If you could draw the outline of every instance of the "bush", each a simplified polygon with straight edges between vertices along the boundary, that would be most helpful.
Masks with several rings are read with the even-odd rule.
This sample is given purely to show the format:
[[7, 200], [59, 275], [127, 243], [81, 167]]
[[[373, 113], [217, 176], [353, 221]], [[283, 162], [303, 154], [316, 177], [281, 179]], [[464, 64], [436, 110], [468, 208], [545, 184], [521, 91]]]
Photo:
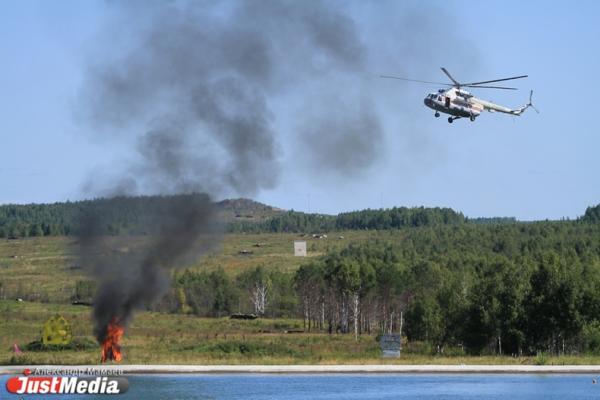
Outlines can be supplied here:
[[73, 339], [71, 343], [66, 345], [48, 345], [44, 344], [39, 340], [31, 342], [24, 346], [24, 350], [36, 352], [37, 351], [54, 351], [71, 350], [82, 351], [80, 350], [98, 349], [99, 345], [96, 341], [86, 337], [79, 337]]
[[546, 354], [542, 352], [539, 352], [534, 360], [534, 364], [537, 365], [546, 365], [548, 362], [548, 358]]

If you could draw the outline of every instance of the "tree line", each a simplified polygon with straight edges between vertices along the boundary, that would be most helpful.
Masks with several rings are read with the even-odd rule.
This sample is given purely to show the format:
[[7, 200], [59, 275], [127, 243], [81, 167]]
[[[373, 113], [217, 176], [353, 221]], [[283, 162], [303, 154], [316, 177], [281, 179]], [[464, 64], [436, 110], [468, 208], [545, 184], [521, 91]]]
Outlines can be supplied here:
[[[69, 236], [77, 233], [78, 227], [85, 213], [90, 212], [103, 215], [104, 224], [102, 233], [115, 236], [153, 234], [149, 229], [152, 225], [147, 223], [154, 208], [168, 209], [170, 205], [176, 206], [181, 197], [198, 197], [199, 201], [204, 201], [205, 194], [187, 194], [170, 196], [145, 196], [102, 198], [97, 199], [49, 204], [5, 205], [0, 206], [0, 238], [18, 238], [42, 236]], [[346, 230], [382, 230], [444, 225], [471, 224], [491, 225], [508, 224], [519, 224], [514, 217], [467, 218], [461, 213], [448, 208], [402, 207], [375, 210], [369, 209], [330, 215], [292, 211], [280, 212], [268, 218], [253, 220], [235, 220], [222, 221], [226, 232], [235, 233], [317, 233]], [[600, 205], [589, 207], [578, 221], [586, 223], [600, 223]], [[217, 212], [230, 206], [231, 201], [223, 201], [214, 204]], [[255, 206], [261, 204], [247, 201]]]
[[346, 230], [376, 230], [397, 229], [413, 227], [458, 224], [463, 223], [467, 220], [462, 214], [449, 208], [401, 207], [393, 207], [395, 208], [374, 210], [370, 209], [341, 213], [335, 216], [319, 214], [313, 214], [294, 211], [285, 212], [258, 223], [248, 222], [235, 222], [229, 225], [229, 231], [234, 232], [259, 233], [317, 233]]
[[254, 313], [260, 316], [302, 318], [307, 331], [360, 335], [402, 331], [410, 342], [423, 343], [436, 351], [459, 348], [471, 354], [500, 354], [527, 355], [545, 352], [560, 354], [579, 352], [600, 353], [600, 225], [565, 221], [521, 224], [480, 225], [474, 224], [427, 226], [396, 231], [390, 238], [351, 244], [342, 250], [331, 251], [321, 257], [311, 258], [292, 274], [261, 266], [231, 277], [221, 269], [211, 271], [186, 271], [175, 273], [172, 290], [157, 307], [165, 311], [191, 313], [201, 316], [224, 316], [234, 313]]
[[183, 201], [192, 201], [196, 199], [200, 202], [204, 203], [206, 199], [206, 194], [183, 194], [171, 196], [121, 196], [71, 202], [61, 202], [50, 204], [34, 204], [18, 205], [12, 204], [0, 206], [0, 237], [11, 239], [40, 236], [67, 236], [76, 234], [88, 215], [101, 215], [105, 225], [98, 227], [100, 234], [116, 236], [121, 235], [140, 235], [153, 234], [152, 228], [156, 226], [152, 221], [156, 214], [156, 210], [163, 210], [178, 206]]
[[[152, 225], [147, 223], [155, 208], [168, 209], [171, 204], [174, 208], [181, 197], [197, 197], [203, 201], [203, 194], [187, 194], [189, 195], [118, 197], [49, 204], [7, 205], [0, 206], [0, 238], [18, 238], [44, 236], [66, 236], [76, 234], [79, 225], [87, 212], [102, 215], [105, 222], [101, 233], [108, 235], [136, 235], [153, 234], [150, 230]], [[416, 208], [397, 207], [383, 210], [366, 210], [344, 213], [335, 216], [320, 214], [311, 214], [293, 211], [281, 212], [269, 218], [254, 220], [231, 221], [224, 223], [226, 232], [242, 233], [325, 232], [334, 230], [375, 229], [393, 229], [444, 224], [458, 224], [467, 221], [463, 215], [448, 208]], [[217, 213], [229, 204], [225, 201], [214, 204]]]

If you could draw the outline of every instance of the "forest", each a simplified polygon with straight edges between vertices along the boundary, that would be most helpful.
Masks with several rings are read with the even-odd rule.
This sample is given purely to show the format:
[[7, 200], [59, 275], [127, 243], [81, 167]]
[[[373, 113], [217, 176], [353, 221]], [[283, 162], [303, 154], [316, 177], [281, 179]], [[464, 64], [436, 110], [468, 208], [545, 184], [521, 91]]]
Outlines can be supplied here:
[[[587, 209], [582, 217], [576, 220], [520, 222], [511, 218], [469, 219], [451, 209], [437, 208], [395, 208], [383, 210], [366, 210], [331, 216], [293, 212], [282, 212], [254, 223], [233, 221], [228, 228], [237, 232], [343, 232], [347, 230], [385, 230], [394, 233], [383, 239], [377, 237], [331, 249], [316, 257], [307, 257], [299, 268], [288, 272], [262, 265], [233, 274], [221, 268], [210, 270], [186, 269], [173, 272], [171, 289], [159, 303], [150, 306], [153, 310], [219, 318], [235, 313], [249, 313], [272, 318], [301, 318], [305, 331], [358, 335], [400, 332], [412, 343], [419, 343], [433, 353], [529, 355], [541, 352], [556, 354], [600, 354], [600, 209], [599, 205]], [[6, 237], [19, 236], [13, 229], [30, 232], [26, 236], [72, 234], [77, 211], [87, 204], [63, 203], [54, 205], [0, 206], [0, 224]], [[124, 198], [99, 204], [116, 213], [107, 220], [107, 234], [135, 233], [140, 214], [136, 200]], [[74, 300], [93, 301], [93, 282], [77, 281]], [[140, 198], [144, 201], [170, 201], [166, 198], [156, 199]]]
[[[107, 235], [130, 235], [149, 234], [147, 219], [157, 207], [166, 209], [183, 197], [202, 198], [203, 194], [188, 194], [190, 195], [119, 197], [49, 204], [9, 205], [0, 206], [0, 238], [19, 238], [45, 236], [69, 236], [77, 233], [78, 223], [86, 213], [102, 214], [105, 221], [103, 233]], [[408, 208], [404, 207], [381, 210], [366, 210], [343, 213], [336, 216], [290, 211], [275, 212], [269, 217], [253, 218], [256, 213], [256, 208], [272, 208], [261, 204], [247, 200], [242, 202], [244, 208], [235, 212], [234, 218], [221, 218], [226, 232], [265, 233], [302, 232], [325, 232], [335, 230], [374, 229], [394, 229], [419, 226], [462, 223], [466, 221], [463, 215], [448, 208]], [[230, 201], [214, 203], [214, 212], [222, 217], [223, 210]]]
[[[343, 213], [332, 215], [292, 211], [276, 211], [270, 206], [244, 199], [236, 199], [214, 203], [215, 212], [222, 217], [225, 209], [239, 201], [242, 208], [232, 211], [235, 217], [222, 219], [225, 231], [233, 233], [318, 233], [343, 230], [371, 230], [398, 229], [412, 227], [463, 224], [464, 223], [487, 225], [510, 224], [519, 222], [513, 217], [467, 218], [461, 213], [448, 208], [400, 207], [374, 210], [370, 209]], [[76, 234], [78, 223], [84, 212], [101, 213], [106, 221], [103, 232], [107, 235], [125, 235], [150, 234], [145, 218], [157, 207], [166, 208], [183, 197], [203, 199], [204, 194], [185, 194], [187, 195], [118, 197], [49, 204], [0, 205], [0, 238], [19, 238], [45, 236], [67, 236]], [[600, 222], [600, 205], [588, 207], [580, 221], [593, 223]], [[257, 209], [272, 211], [266, 215], [258, 214]]]
[[159, 306], [169, 311], [216, 317], [236, 312], [249, 312], [272, 317], [298, 317], [304, 319], [304, 330], [357, 335], [401, 331], [410, 341], [423, 342], [435, 352], [460, 350], [471, 354], [493, 354], [526, 355], [547, 352], [555, 354], [600, 353], [600, 225], [565, 221], [505, 225], [468, 225], [409, 228], [393, 241], [370, 241], [360, 244], [351, 244], [340, 251], [333, 251], [305, 263], [292, 274], [268, 270], [261, 266], [232, 278], [220, 270], [209, 272], [184, 271], [177, 274], [172, 290]]

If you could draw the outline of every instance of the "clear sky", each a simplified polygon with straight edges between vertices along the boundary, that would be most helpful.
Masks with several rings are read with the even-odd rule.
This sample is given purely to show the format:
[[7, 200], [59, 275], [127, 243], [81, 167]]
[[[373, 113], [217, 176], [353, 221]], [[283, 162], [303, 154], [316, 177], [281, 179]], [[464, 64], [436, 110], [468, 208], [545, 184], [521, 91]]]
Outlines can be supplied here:
[[[600, 2], [505, 1], [501, 2], [442, 1], [438, 2], [415, 2], [410, 12], [425, 15], [423, 27], [403, 15], [406, 9], [390, 3], [337, 3], [356, 24], [362, 43], [372, 54], [364, 80], [374, 96], [385, 136], [376, 161], [362, 172], [348, 176], [329, 173], [317, 165], [302, 168], [295, 147], [303, 138], [281, 135], [278, 139], [281, 175], [275, 188], [257, 191], [253, 198], [275, 206], [302, 211], [336, 213], [349, 210], [398, 206], [447, 206], [471, 216], [514, 216], [522, 220], [572, 218], [582, 215], [586, 207], [600, 202], [600, 138], [596, 106], [600, 100], [600, 54], [598, 50]], [[100, 47], [105, 53], [113, 44], [101, 33], [113, 17], [110, 2], [78, 1], [14, 1], [0, 4], [0, 52], [2, 56], [0, 80], [0, 145], [3, 153], [0, 168], [0, 203], [32, 203], [74, 200], [90, 196], [83, 189], [83, 182], [103, 170], [118, 170], [119, 160], [127, 154], [127, 145], [120, 141], [92, 139], [89, 125], [81, 124], [75, 116], [87, 59]], [[477, 121], [459, 120], [451, 125], [423, 106], [423, 98], [433, 87], [376, 78], [381, 74], [395, 74], [423, 80], [446, 81], [438, 67], [445, 66], [462, 81], [486, 80], [528, 73], [529, 78], [516, 83], [520, 91], [479, 90], [474, 94], [514, 108], [526, 102], [529, 89], [534, 89], [534, 103], [541, 113], [530, 110], [520, 117], [484, 113]], [[275, 126], [285, 132], [290, 112], [285, 105], [275, 106]], [[305, 102], [320, 93], [301, 88], [294, 92], [294, 99]]]

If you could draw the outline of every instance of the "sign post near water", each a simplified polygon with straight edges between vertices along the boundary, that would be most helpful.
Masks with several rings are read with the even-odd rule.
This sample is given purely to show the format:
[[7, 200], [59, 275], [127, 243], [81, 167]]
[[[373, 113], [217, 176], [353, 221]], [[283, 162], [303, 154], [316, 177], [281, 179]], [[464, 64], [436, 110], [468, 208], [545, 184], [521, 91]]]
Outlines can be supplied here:
[[401, 351], [401, 334], [387, 334], [381, 336], [380, 341], [380, 347], [382, 351], [382, 357], [387, 358], [396, 358], [400, 357]]

